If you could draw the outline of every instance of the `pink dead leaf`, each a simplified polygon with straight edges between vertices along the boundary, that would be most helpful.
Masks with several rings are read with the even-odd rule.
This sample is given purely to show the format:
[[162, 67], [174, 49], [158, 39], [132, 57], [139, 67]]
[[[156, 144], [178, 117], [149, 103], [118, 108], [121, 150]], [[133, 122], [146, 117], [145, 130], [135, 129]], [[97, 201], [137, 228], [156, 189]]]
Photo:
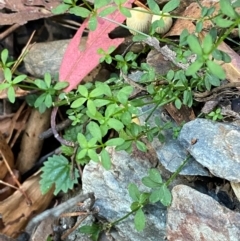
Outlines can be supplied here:
[[[98, 25], [96, 30], [89, 33], [87, 41], [85, 45], [84, 50], [80, 50], [79, 46], [80, 44], [83, 32], [87, 25], [89, 19], [86, 19], [73, 38], [69, 44], [63, 58], [59, 72], [60, 81], [69, 81], [69, 86], [65, 90], [65, 92], [69, 92], [79, 84], [85, 76], [91, 72], [99, 63], [99, 59], [102, 57], [96, 51], [101, 48], [106, 52], [110, 46], [118, 47], [124, 40], [124, 38], [110, 39], [107, 34], [117, 27], [116, 24], [104, 19], [98, 19]], [[110, 14], [107, 18], [119, 23], [122, 23], [126, 17], [121, 14], [117, 9], [114, 13]], [[134, 0], [129, 0], [124, 6], [129, 7]]]

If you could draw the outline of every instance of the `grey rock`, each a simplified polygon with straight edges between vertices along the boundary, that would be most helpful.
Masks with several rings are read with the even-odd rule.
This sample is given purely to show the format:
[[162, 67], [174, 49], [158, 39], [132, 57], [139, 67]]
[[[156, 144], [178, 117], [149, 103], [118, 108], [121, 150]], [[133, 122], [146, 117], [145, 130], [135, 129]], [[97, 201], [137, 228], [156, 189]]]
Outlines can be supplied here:
[[[166, 169], [172, 173], [176, 171], [186, 158], [189, 153], [183, 149], [180, 143], [177, 139], [173, 139], [173, 134], [171, 130], [165, 130], [162, 132], [165, 138], [165, 142], [160, 142], [156, 137], [151, 144], [156, 152], [159, 161]], [[180, 173], [182, 175], [192, 175], [209, 176], [209, 172], [201, 165], [192, 158], [188, 162], [183, 168]], [[161, 120], [163, 126], [166, 124], [165, 119], [167, 119], [163, 116], [164, 110], [160, 108], [158, 108], [149, 119], [148, 124], [152, 127], [156, 126], [154, 119], [157, 117]], [[145, 120], [153, 107], [153, 105], [149, 105], [141, 108], [140, 113], [141, 111], [141, 115], [139, 118], [142, 125], [145, 123]], [[171, 119], [166, 120], [171, 122]], [[173, 121], [172, 123], [173, 127], [174, 125]]]
[[[99, 215], [104, 217], [109, 221], [113, 221], [122, 217], [129, 212], [132, 201], [128, 193], [128, 185], [131, 183], [135, 183], [141, 191], [150, 191], [147, 187], [143, 186], [141, 182], [141, 178], [147, 175], [148, 169], [152, 167], [145, 153], [136, 150], [130, 155], [123, 151], [115, 152], [114, 148], [109, 148], [108, 150], [110, 154], [112, 162], [112, 168], [110, 171], [106, 171], [101, 165], [91, 161], [84, 169], [82, 183], [83, 181], [83, 193], [91, 191], [95, 193], [96, 201], [95, 206], [99, 208]], [[146, 228], [141, 232], [137, 232], [134, 227], [134, 223], [133, 216], [129, 216], [128, 218], [116, 225], [117, 235], [112, 232], [112, 236], [119, 241], [143, 241], [147, 240], [151, 241], [160, 240], [158, 241], [164, 240], [165, 232], [166, 212], [166, 208], [158, 203], [153, 205], [150, 205], [145, 208], [146, 220]]]
[[[196, 119], [192, 121], [187, 123], [183, 127], [181, 131], [178, 139], [187, 151], [202, 165], [208, 168], [210, 172], [214, 175], [228, 180], [234, 182], [240, 182], [240, 141], [240, 127], [232, 124], [214, 122], [210, 120], [202, 119]], [[196, 142], [195, 144], [191, 144], [194, 139]]]
[[43, 78], [44, 74], [46, 73], [50, 73], [53, 78], [59, 71], [59, 70], [63, 56], [68, 45], [70, 41], [71, 40], [57, 40], [59, 41], [55, 41], [43, 43], [37, 43], [33, 45], [28, 53], [24, 59], [24, 64], [26, 69], [29, 73], [35, 77], [42, 78]]
[[222, 206], [212, 198], [193, 189], [187, 186], [181, 185], [173, 187], [172, 192], [173, 200], [171, 205], [168, 210], [167, 219], [167, 235], [168, 241], [200, 241], [204, 240], [211, 241], [238, 241], [240, 236], [240, 213], [236, 213]]

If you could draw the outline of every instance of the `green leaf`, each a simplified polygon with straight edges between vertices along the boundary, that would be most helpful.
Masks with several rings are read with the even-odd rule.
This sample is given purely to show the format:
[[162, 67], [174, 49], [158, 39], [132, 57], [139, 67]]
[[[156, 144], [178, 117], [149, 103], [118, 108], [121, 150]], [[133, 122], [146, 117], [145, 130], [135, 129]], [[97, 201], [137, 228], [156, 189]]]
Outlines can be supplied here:
[[44, 94], [42, 94], [35, 100], [34, 105], [35, 108], [40, 107], [44, 102], [46, 96], [45, 92]]
[[9, 68], [5, 68], [4, 71], [4, 78], [5, 78], [7, 82], [11, 82], [12, 80], [12, 74], [10, 69]]
[[97, 19], [96, 15], [92, 15], [90, 19], [89, 20], [88, 24], [88, 28], [92, 31], [96, 30], [97, 26]]
[[110, 102], [110, 100], [102, 99], [97, 99], [93, 100], [96, 107], [101, 107], [109, 104]]
[[117, 131], [119, 131], [123, 129], [124, 127], [124, 125], [118, 120], [114, 118], [109, 118], [108, 123], [107, 121], [108, 126]]
[[121, 145], [116, 147], [116, 151], [125, 150], [129, 149], [132, 145], [132, 141], [126, 141]]
[[87, 126], [88, 129], [92, 136], [97, 138], [97, 140], [101, 141], [102, 139], [102, 134], [101, 130], [99, 126], [96, 122], [91, 121]]
[[153, 0], [147, 0], [148, 6], [153, 13], [158, 14], [160, 13], [160, 9], [157, 3]]
[[11, 103], [14, 103], [15, 101], [15, 91], [13, 86], [9, 86], [7, 93], [8, 98]]
[[153, 168], [149, 170], [149, 176], [151, 180], [157, 183], [162, 183], [162, 178], [158, 170]]
[[220, 79], [223, 80], [226, 78], [226, 75], [224, 71], [220, 65], [212, 61], [208, 60], [206, 64], [207, 64], [208, 67], [210, 72]]
[[132, 120], [132, 116], [130, 112], [126, 111], [125, 110], [121, 116], [121, 120], [124, 125], [126, 125], [130, 124]]
[[89, 148], [87, 155], [88, 153], [88, 155], [91, 159], [92, 160], [96, 162], [99, 162], [99, 157], [97, 153], [96, 154], [96, 150], [90, 149]]
[[11, 84], [7, 83], [1, 83], [0, 86], [0, 90], [2, 90], [10, 87], [8, 86], [11, 86]]
[[164, 206], [169, 206], [171, 203], [172, 198], [171, 193], [165, 184], [161, 186], [159, 190], [160, 203], [161, 202]]
[[57, 90], [61, 90], [67, 87], [68, 85], [69, 87], [69, 83], [67, 82], [58, 82], [54, 85], [54, 89]]
[[26, 79], [27, 76], [25, 75], [20, 75], [15, 78], [14, 79], [14, 80], [12, 81], [14, 85], [15, 84], [22, 82], [25, 78]]
[[186, 71], [186, 75], [188, 76], [192, 76], [193, 75], [202, 67], [203, 63], [204, 62], [198, 61], [196, 61], [188, 67]]
[[160, 184], [152, 180], [148, 177], [143, 177], [142, 179], [142, 183], [146, 186], [152, 188], [160, 187], [159, 186]]
[[107, 146], [119, 146], [123, 144], [124, 143], [124, 139], [120, 138], [114, 138], [109, 140], [104, 144]]
[[177, 109], [181, 109], [182, 104], [181, 100], [177, 98], [174, 103]]
[[148, 199], [150, 195], [149, 193], [141, 193], [139, 199], [139, 203], [145, 205], [148, 200]]
[[115, 6], [111, 6], [107, 8], [106, 8], [99, 13], [99, 17], [104, 17], [114, 12], [117, 8]]
[[77, 140], [79, 144], [81, 147], [82, 148], [87, 148], [88, 147], [88, 143], [86, 138], [82, 133], [78, 133], [77, 138]]
[[6, 64], [8, 57], [8, 50], [7, 49], [3, 49], [1, 53], [1, 60], [4, 66]]
[[146, 146], [143, 142], [139, 141], [136, 141], [136, 145], [137, 149], [143, 152], [146, 152], [147, 151], [147, 147]]
[[46, 96], [44, 102], [47, 108], [50, 108], [52, 105], [52, 96], [50, 94], [46, 94]]
[[167, 13], [171, 12], [172, 11], [178, 7], [180, 3], [180, 0], [171, 0], [165, 4], [162, 10], [162, 12]]
[[190, 48], [193, 53], [197, 53], [196, 54], [201, 56], [202, 54], [202, 49], [199, 42], [198, 38], [194, 35], [189, 35], [187, 39], [187, 42]]
[[209, 54], [211, 50], [213, 45], [212, 37], [209, 33], [204, 37], [202, 45], [203, 49], [203, 51], [205, 54]]
[[36, 79], [34, 82], [39, 89], [46, 90], [47, 89], [47, 85], [46, 84], [43, 80], [40, 79]]
[[75, 102], [74, 100], [70, 106], [72, 108], [78, 108], [83, 105], [86, 101], [88, 99], [84, 98], [79, 98], [75, 100]]
[[214, 86], [220, 86], [220, 82], [221, 83], [219, 79], [220, 78], [218, 78], [215, 76], [207, 73], [205, 77], [206, 79], [207, 77], [207, 82], [208, 80], [210, 84]]
[[220, 6], [222, 13], [233, 19], [235, 19], [237, 16], [236, 12], [235, 12], [233, 7], [232, 6], [230, 1], [228, 0], [220, 0]]
[[137, 231], [142, 231], [144, 229], [145, 225], [145, 216], [142, 210], [143, 209], [138, 209], [138, 210], [135, 215], [134, 220], [135, 227]]
[[123, 87], [119, 92], [118, 91], [117, 98], [121, 104], [125, 105], [127, 102], [128, 98], [132, 92], [133, 91], [133, 87], [131, 86], [125, 86], [127, 87]]
[[64, 156], [60, 155], [61, 156], [54, 155], [53, 157], [49, 157], [48, 160], [44, 162], [44, 166], [41, 168], [42, 172], [40, 184], [40, 188], [42, 193], [44, 194], [48, 192], [51, 188], [53, 184], [55, 184], [55, 188], [54, 195], [57, 195], [62, 190], [65, 194], [68, 190], [73, 188], [74, 184], [78, 183], [77, 177], [78, 179], [79, 175], [79, 174], [76, 168], [74, 168], [74, 175], [72, 175], [71, 170], [71, 166], [68, 161]]
[[130, 185], [129, 183], [128, 190], [129, 194], [132, 200], [137, 202], [139, 200], [140, 196], [140, 192], [137, 186], [136, 185], [136, 184], [131, 183]]
[[155, 203], [159, 201], [160, 200], [159, 193], [159, 189], [155, 189], [157, 190], [153, 190], [150, 195], [149, 200], [150, 203]]
[[44, 80], [48, 89], [51, 87], [51, 75], [49, 73], [45, 73], [44, 78]]
[[88, 96], [88, 90], [85, 85], [79, 85], [78, 87], [78, 91], [82, 96], [87, 98]]
[[234, 22], [230, 20], [224, 19], [220, 17], [216, 17], [214, 20], [214, 21], [218, 27], [225, 28], [227, 28], [231, 26]]
[[100, 228], [101, 227], [97, 224], [93, 224], [90, 226], [86, 225], [79, 228], [79, 230], [81, 233], [90, 234], [96, 233]]
[[97, 110], [93, 100], [88, 100], [87, 103], [87, 108], [91, 115], [92, 114], [94, 116], [96, 114]]
[[87, 149], [83, 149], [80, 151], [79, 152], [77, 155], [77, 159], [80, 160], [86, 157], [86, 156], [88, 152], [88, 150]]
[[101, 158], [101, 162], [103, 166], [106, 170], [110, 170], [111, 166], [111, 162], [109, 154], [105, 149], [102, 149], [101, 154], [100, 152]]
[[57, 8], [52, 9], [52, 13], [55, 14], [61, 14], [66, 12], [71, 6], [67, 4], [61, 4], [56, 7]]
[[119, 10], [125, 17], [130, 18], [131, 17], [131, 13], [130, 13], [129, 9], [126, 8], [122, 6], [121, 7], [120, 5]]
[[72, 8], [69, 10], [69, 14], [70, 13], [83, 18], [87, 18], [91, 12], [87, 9], [82, 7], [76, 6]]
[[94, 3], [94, 8], [97, 9], [101, 8], [107, 5], [112, 1], [110, 0], [95, 0]]
[[97, 87], [91, 91], [89, 95], [90, 98], [91, 96], [91, 98], [100, 96], [104, 94], [104, 89], [100, 87], [100, 88]]

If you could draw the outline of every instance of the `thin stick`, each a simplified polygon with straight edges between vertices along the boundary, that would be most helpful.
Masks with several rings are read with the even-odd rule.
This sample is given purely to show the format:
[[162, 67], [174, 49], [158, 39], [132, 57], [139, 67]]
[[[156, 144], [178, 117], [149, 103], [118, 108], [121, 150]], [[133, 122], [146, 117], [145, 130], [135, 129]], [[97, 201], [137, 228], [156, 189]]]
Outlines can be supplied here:
[[18, 190], [18, 188], [8, 183], [1, 180], [0, 179], [0, 183], [11, 188]]
[[26, 193], [22, 188], [21, 184], [20, 183], [12, 171], [9, 165], [1, 151], [0, 151], [4, 162], [9, 172], [13, 178], [15, 182], [18, 186], [19, 189], [18, 189], [26, 199], [26, 201], [27, 205], [31, 206], [32, 204], [32, 202]]
[[0, 40], [2, 40], [8, 36], [8, 35], [19, 27], [20, 27], [20, 25], [16, 23], [15, 24], [11, 26], [2, 33], [0, 35]]

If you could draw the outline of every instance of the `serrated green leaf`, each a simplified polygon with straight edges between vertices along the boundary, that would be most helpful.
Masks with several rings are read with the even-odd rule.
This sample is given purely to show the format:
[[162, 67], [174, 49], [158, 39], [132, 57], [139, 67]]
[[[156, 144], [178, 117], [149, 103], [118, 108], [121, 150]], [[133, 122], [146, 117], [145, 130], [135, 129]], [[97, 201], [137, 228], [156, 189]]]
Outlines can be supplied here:
[[78, 172], [76, 168], [74, 170], [74, 178], [72, 178], [71, 171], [71, 166], [70, 166], [68, 161], [64, 156], [60, 155], [61, 156], [54, 155], [53, 157], [49, 157], [47, 161], [43, 163], [45, 165], [41, 168], [42, 172], [40, 184], [40, 188], [43, 194], [44, 194], [49, 191], [53, 184], [55, 184], [55, 188], [54, 195], [56, 195], [61, 191], [65, 192], [65, 193], [69, 190], [67, 189], [72, 189], [74, 184], [78, 183], [77, 179], [79, 176]]
[[130, 185], [129, 183], [128, 189], [129, 195], [134, 202], [135, 200], [135, 202], [139, 201], [140, 196], [140, 192], [137, 186], [136, 185], [136, 184], [131, 183]]
[[233, 7], [232, 6], [230, 1], [228, 0], [220, 0], [220, 6], [222, 13], [233, 19], [235, 19], [237, 16], [236, 12], [235, 12]]
[[224, 71], [220, 65], [212, 61], [208, 60], [206, 64], [207, 64], [208, 67], [210, 72], [220, 79], [223, 80], [226, 78], [226, 75]]
[[101, 161], [102, 165], [106, 170], [110, 170], [111, 166], [111, 160], [108, 152], [104, 149], [103, 148], [100, 154], [101, 156]]
[[108, 126], [117, 131], [119, 131], [123, 129], [124, 127], [124, 125], [118, 120], [114, 118], [109, 118], [108, 123], [107, 121]]
[[171, 0], [165, 4], [162, 10], [162, 12], [167, 13], [171, 12], [172, 11], [178, 7], [180, 3], [180, 0]]
[[82, 7], [76, 6], [72, 8], [70, 8], [69, 13], [70, 13], [83, 18], [87, 18], [91, 12], [87, 9]]
[[87, 99], [83, 97], [82, 97], [80, 98], [79, 98], [72, 102], [73, 103], [69, 106], [72, 108], [78, 108], [83, 105], [86, 101]]
[[123, 144], [124, 143], [124, 139], [120, 138], [114, 138], [109, 140], [104, 144], [107, 146], [119, 146]]
[[192, 52], [197, 54], [198, 55], [202, 55], [202, 49], [198, 39], [195, 35], [189, 35], [187, 39], [187, 42]]
[[136, 145], [137, 149], [143, 152], [146, 152], [147, 151], [147, 147], [146, 146], [143, 142], [139, 141], [136, 141]]
[[142, 210], [143, 209], [138, 209], [138, 210], [135, 215], [134, 220], [135, 227], [137, 231], [142, 231], [144, 229], [145, 225], [145, 216]]
[[160, 203], [161, 202], [164, 206], [169, 206], [171, 204], [172, 198], [171, 193], [165, 184], [161, 186], [159, 190]]
[[71, 6], [67, 4], [61, 4], [56, 7], [57, 8], [52, 9], [52, 13], [55, 14], [61, 14], [66, 12]]
[[101, 130], [99, 126], [96, 122], [91, 121], [87, 126], [88, 129], [92, 136], [98, 138], [96, 139], [100, 141], [101, 139], [102, 141], [102, 134]]
[[8, 98], [11, 103], [14, 103], [15, 101], [15, 91], [13, 86], [9, 86], [7, 93]]

